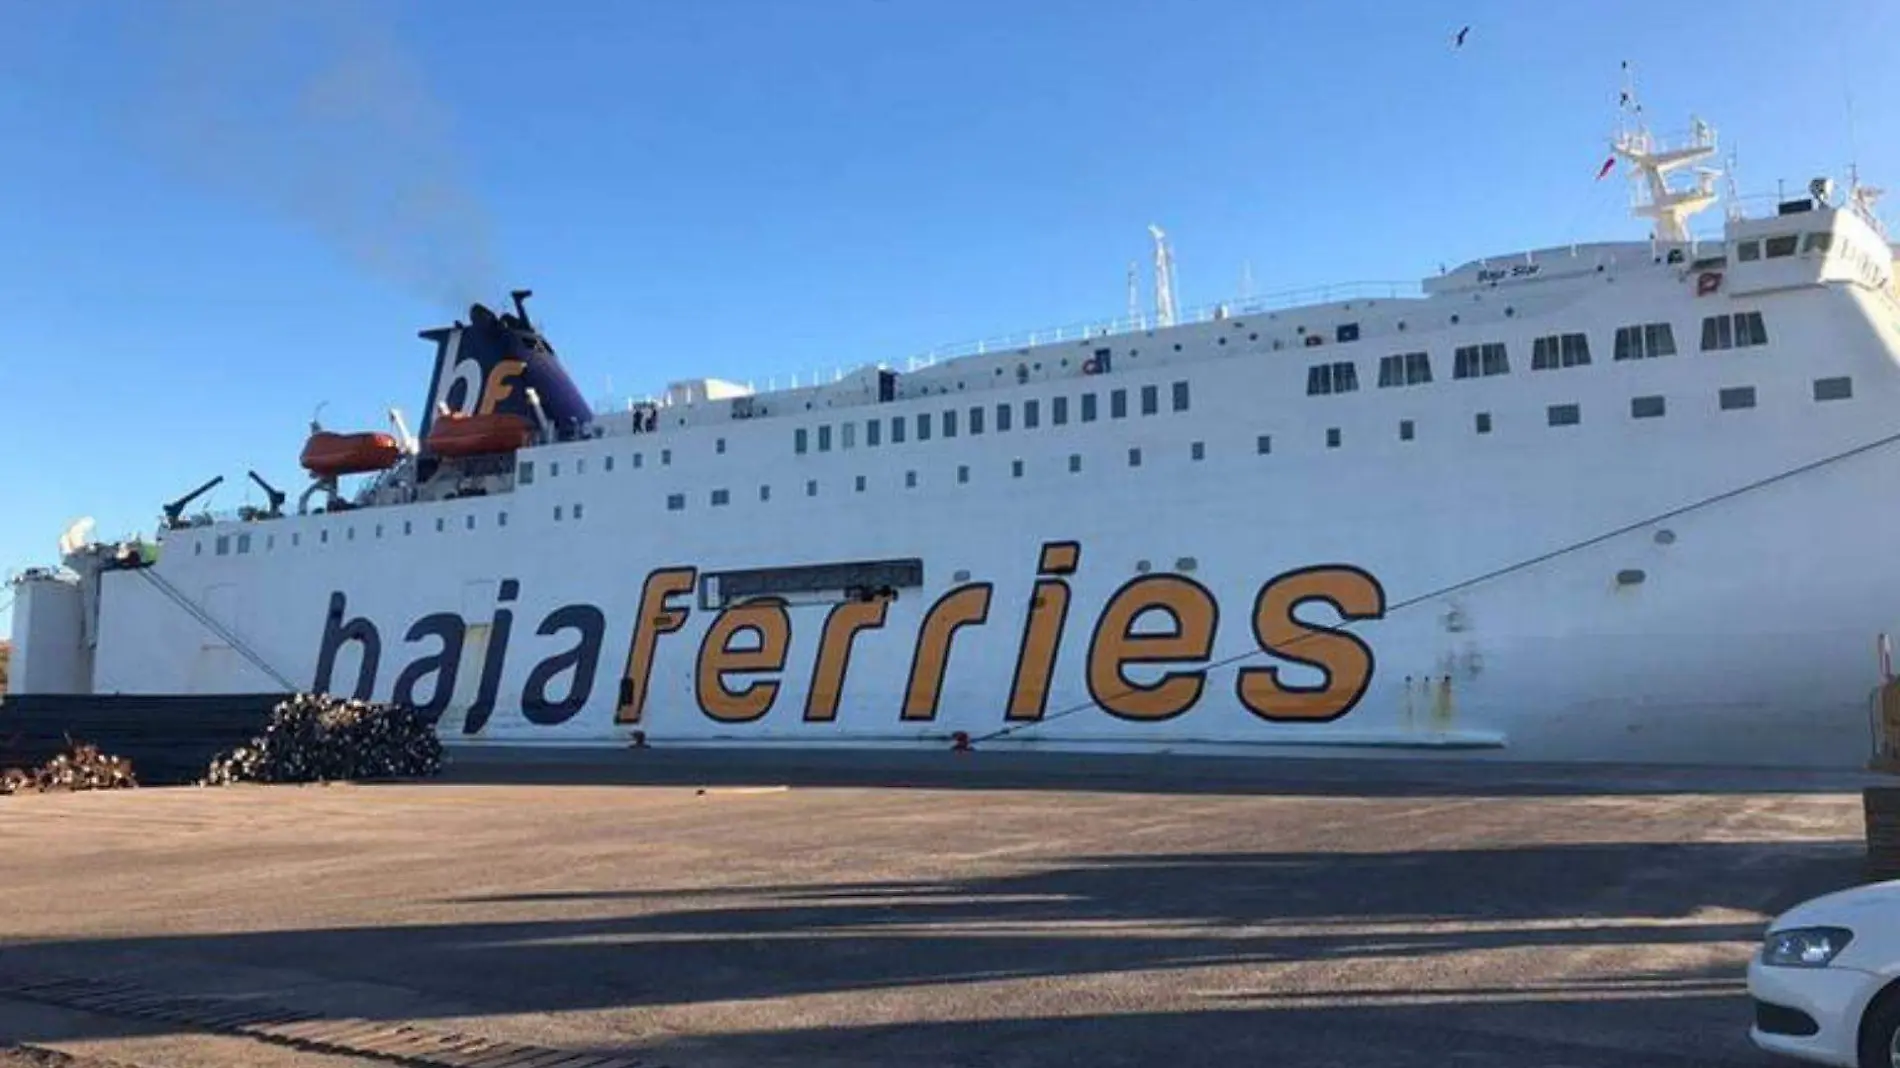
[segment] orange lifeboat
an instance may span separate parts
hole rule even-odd
[[[301,454],[301,465],[314,476],[326,478],[385,470],[395,465],[401,456],[401,449],[392,435],[378,432],[343,434],[318,430],[309,437]]]
[[[426,441],[427,450],[441,456],[456,457],[513,452],[528,445],[532,438],[531,427],[522,417],[507,413],[464,415],[451,413],[437,417],[432,425]]]

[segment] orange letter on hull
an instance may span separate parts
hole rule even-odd
[[[1261,589],[1255,605],[1253,627],[1262,650],[1284,659],[1318,668],[1326,677],[1316,686],[1290,686],[1279,680],[1277,667],[1246,668],[1239,671],[1236,685],[1239,699],[1254,714],[1272,721],[1327,722],[1341,717],[1353,708],[1369,687],[1375,663],[1371,649],[1355,635],[1331,628],[1309,626],[1294,618],[1294,610],[1305,601],[1318,600],[1328,603],[1345,620],[1380,619],[1385,613],[1385,593],[1375,578],[1363,570],[1342,564],[1297,570],[1278,576]]]
[[[1200,697],[1205,683],[1204,670],[1169,672],[1152,684],[1136,684],[1127,678],[1123,669],[1130,664],[1190,662],[1209,659],[1217,627],[1218,606],[1210,592],[1189,578],[1173,575],[1152,575],[1131,580],[1112,596],[1096,625],[1088,657],[1087,680],[1091,696],[1103,709],[1121,718],[1140,721],[1166,720],[1189,710]],[[1152,611],[1166,612],[1173,625],[1167,632],[1139,633],[1132,629],[1139,617]]]
[[[1049,688],[1070,601],[1070,587],[1058,577],[1036,581],[1026,621],[1006,716],[1010,721],[1032,721],[1041,719],[1046,709]],[[1075,542],[1050,542],[1042,547],[1038,571],[1044,575],[1066,575],[1074,573],[1079,563],[1080,545]]]
[[[736,690],[726,688],[725,674],[751,674],[782,671],[791,637],[791,623],[782,598],[765,598],[725,609],[708,628],[700,647],[696,672],[696,691],[700,708],[708,717],[722,722],[741,723],[754,721],[768,712],[781,686],[778,680],[756,681]],[[758,634],[758,645],[750,648],[732,648],[731,641],[745,630]]]
[[[651,573],[644,584],[616,709],[615,722],[619,724],[638,723],[643,715],[653,657],[659,634],[678,631],[687,619],[688,610],[669,606],[667,599],[690,591],[696,582],[696,567],[658,569]]]
[[[821,633],[819,654],[816,659],[804,715],[805,721],[835,721],[853,643],[861,630],[881,628],[885,623],[889,599],[880,596],[872,600],[840,603],[829,612]]]
[[[933,720],[936,716],[952,639],[956,631],[966,625],[986,622],[992,588],[987,582],[959,587],[945,594],[928,611],[921,625],[901,717],[904,721]]]

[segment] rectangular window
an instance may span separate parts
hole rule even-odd
[[[584,474],[585,470],[585,458],[575,458],[575,475]]]
[[[611,473],[614,469],[615,458],[611,453],[602,457],[603,467],[604,471]]]
[[[1577,404],[1549,405],[1547,411],[1547,421],[1550,426],[1565,426],[1576,425],[1580,423],[1580,408]]]
[[[668,495],[667,500],[667,510],[678,511],[683,510],[685,506],[685,498],[684,494],[678,493]]]
[[[1271,435],[1258,435],[1256,441],[1256,449],[1258,454],[1265,455],[1271,452]]]
[[[1097,417],[1097,395],[1093,393],[1084,393],[1080,399],[1080,421],[1085,423],[1094,421]]]
[[[1336,341],[1343,343],[1359,340],[1359,327],[1357,323],[1339,324],[1336,328]]]
[[[726,439],[722,437],[716,439],[715,446],[716,444],[715,452],[723,455],[726,451]]]
[[[1509,374],[1508,358],[1505,345],[1501,343],[1483,343],[1485,344],[1458,347],[1454,353],[1454,379],[1460,379]]]
[[[854,477],[854,491],[861,493],[866,490],[866,476],[861,474]]]
[[[1172,384],[1172,402],[1173,410],[1179,412],[1189,410],[1189,383],[1185,381],[1178,381]]]
[[[917,485],[917,474],[914,470],[906,471],[905,482],[907,488],[915,488]]]
[[[1064,396],[1059,396],[1051,399],[1051,419],[1052,425],[1066,425],[1068,418],[1068,398]]]
[[[973,435],[979,435],[984,432],[985,418],[985,409],[980,406],[970,408],[968,415],[969,433]]]
[[[1725,410],[1749,409],[1756,407],[1756,397],[1755,388],[1751,386],[1723,388],[1719,392],[1719,408]]]
[[[1158,413],[1158,386],[1149,385],[1141,388],[1140,398],[1141,414],[1146,415],[1152,415]]]
[[[832,444],[832,428],[829,424],[818,427],[817,441],[819,452],[829,452]]]
[[[504,527],[507,525],[508,517],[508,513],[504,511],[497,513],[496,519],[497,526]]]
[[[1424,352],[1413,352],[1404,354],[1405,366],[1405,380],[1407,385],[1429,384],[1433,381],[1429,355]]]
[[[1325,395],[1357,391],[1356,364],[1348,361],[1315,365],[1310,368],[1307,387],[1309,395]]]
[[[465,517],[465,528],[471,530],[475,529],[476,517],[472,514]],[[575,519],[581,519],[583,512],[583,505],[578,503],[573,506],[573,514]],[[380,537],[380,528],[378,535]]]
[[[1023,410],[1024,417],[1023,424],[1026,429],[1033,429],[1039,426],[1039,400],[1032,399],[1024,401]]]
[[[1645,324],[1643,328],[1645,355],[1650,358],[1676,354],[1676,349],[1671,325],[1665,322]]]
[[[806,484],[806,492],[808,497],[815,497],[818,493],[818,484],[816,480],[808,480]]]
[[[550,461],[549,466],[549,478],[559,477],[560,469],[559,461]]]
[[[996,405],[996,428],[998,432],[1008,432],[1011,428],[1012,408],[1008,403]]]
[[[873,418],[865,421],[865,439],[867,447],[875,447],[881,445],[882,419]]]
[[[1631,416],[1636,419],[1655,418],[1662,417],[1665,413],[1665,398],[1659,395],[1632,397],[1631,404]]]
[[[518,465],[517,480],[520,485],[528,485],[534,482],[534,461],[521,461]]]
[[[1024,464],[1022,460],[1018,459],[1012,461],[1012,477],[1017,478],[1022,478],[1024,471]]]
[[[1768,339],[1762,315],[1759,311],[1735,313],[1734,333],[1737,347],[1760,346],[1768,344]]]
[[[1558,336],[1553,335],[1534,338],[1531,370],[1545,370],[1558,368]]]
[[[1561,356],[1562,366],[1566,368],[1589,365],[1591,362],[1586,334],[1570,333],[1561,336]]]
[[[901,415],[891,418],[891,430],[890,439],[893,444],[900,444],[905,442],[907,421]]]
[[[1755,240],[1738,242],[1736,249],[1738,262],[1753,262],[1759,260],[1761,255],[1760,242]]]
[[[1196,441],[1191,444],[1190,454],[1192,460],[1197,461],[1205,460],[1205,446],[1204,442]]]
[[[1476,413],[1474,421],[1476,434],[1489,434],[1492,430],[1492,418],[1490,413],[1486,412]]]
[[[960,484],[969,482],[969,465],[959,465],[958,469],[957,480]]]
[[[1782,258],[1794,255],[1797,251],[1798,235],[1779,235],[1766,238],[1764,242],[1766,258]]]
[[[556,522],[561,521],[564,516],[564,507],[556,505],[553,510],[553,517]]]
[[[1068,468],[1071,473],[1080,473],[1083,460],[1079,454],[1070,454],[1068,461]]]
[[[1140,447],[1131,447],[1128,451],[1128,466],[1133,467],[1140,467],[1142,459],[1142,453]]]
[[[856,444],[856,422],[847,422],[840,425],[840,445],[842,449],[853,449]],[[723,446],[723,438],[720,442]],[[724,452],[723,447],[719,451]]]
[[[666,449],[662,449],[660,455],[661,462],[663,466],[670,466],[672,453],[671,448]]]
[[[251,547],[251,535],[247,532],[241,533],[236,537],[236,552],[239,554],[249,554]]]
[[[957,420],[958,412],[953,409],[942,413],[943,438],[957,437]]]
[[[1705,351],[1727,350],[1733,347],[1732,318],[1728,315],[1718,315],[1703,318],[1702,326],[1701,349]]]
[[[725,489],[716,489],[711,491],[710,502],[712,506],[724,506],[729,504],[729,491]]]
[[[1410,441],[1414,440],[1415,434],[1415,424],[1413,420],[1401,420],[1399,427],[1399,436],[1401,441]]]
[[[632,456],[632,468],[639,469],[643,467],[643,453],[635,452]]]
[[[1827,253],[1831,248],[1831,233],[1823,231],[1811,233],[1806,236],[1805,251]]]
[[[1813,394],[1815,401],[1830,401],[1852,398],[1852,381],[1850,377],[1842,376],[1814,380]]]
[[[1432,379],[1428,354],[1420,352],[1383,356],[1380,361],[1378,384],[1380,388],[1388,388],[1430,383]]]
[[[1326,435],[1326,443],[1328,448],[1338,448],[1341,443],[1341,432],[1339,428],[1328,428]]]
[[[762,484],[759,488],[759,500],[762,502],[769,502],[770,498],[770,492],[771,488],[769,484]]]
[[[1127,391],[1123,389],[1117,389],[1110,392],[1110,417],[1118,419],[1127,417]]]
[[[1586,335],[1579,333],[1538,337],[1533,342],[1532,370],[1546,370],[1588,365],[1590,360]]]

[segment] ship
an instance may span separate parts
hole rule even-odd
[[[1763,202],[1717,188],[1716,133],[1701,121],[1675,139],[1624,121],[1610,141],[1648,234],[1481,258],[1400,288],[1337,287],[1177,310],[1167,235],[1154,229],[1155,302],[1117,321],[1017,335],[777,388],[700,377],[624,406],[589,404],[529,311],[527,290],[421,335],[436,353],[416,434],[393,408],[388,429],[312,429],[299,461],[310,479],[296,502],[252,471],[269,504],[230,515],[191,510],[207,485],[168,504],[152,538],[111,544],[69,531],[58,563],[16,579],[13,692],[115,695],[320,692],[404,704],[430,716],[449,745],[907,747],[1864,767],[1890,672],[1886,636],[1899,627],[1900,293],[1874,187],[1822,178]],[[1720,231],[1689,222],[1720,204]]]

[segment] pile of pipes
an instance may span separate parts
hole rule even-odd
[[[30,770],[11,768],[0,770],[0,796],[17,793],[114,789],[134,787],[137,783],[130,761],[103,753],[95,746],[88,744],[73,744],[69,742],[68,751],[57,754],[40,767]]]
[[[372,703],[317,694],[298,694],[276,706],[262,735],[213,760],[204,781],[208,786],[235,783],[295,783],[429,777],[440,772],[444,752],[431,721],[408,706]]]

